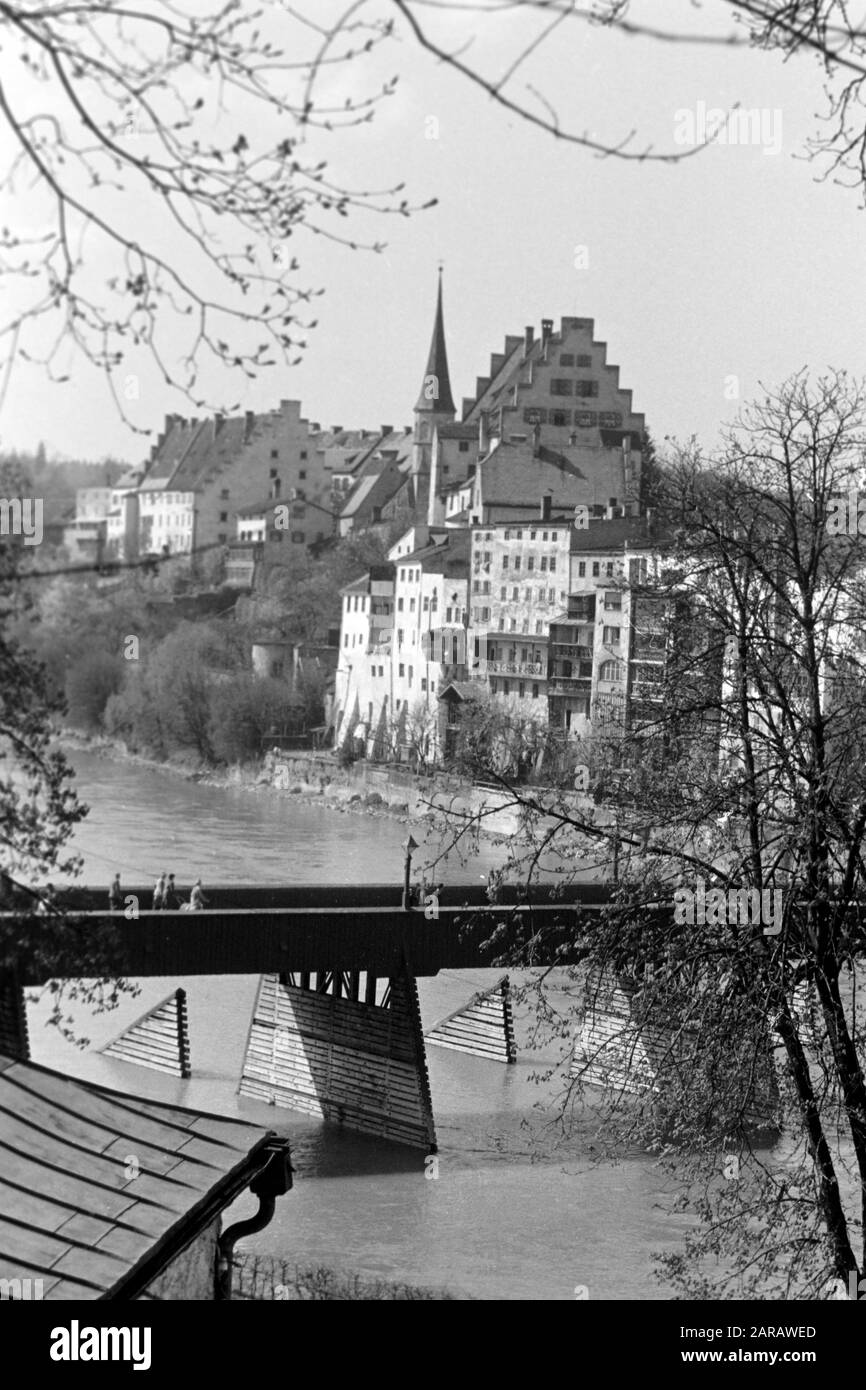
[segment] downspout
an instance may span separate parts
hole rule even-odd
[[[270,1156],[265,1166],[250,1183],[249,1189],[259,1200],[259,1210],[252,1218],[232,1224],[219,1238],[217,1244],[216,1301],[232,1301],[233,1251],[238,1240],[264,1229],[273,1217],[277,1197],[285,1195],[293,1186],[293,1172],[287,1139],[274,1139],[269,1146]]]

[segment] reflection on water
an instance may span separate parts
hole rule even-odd
[[[127,1092],[248,1118],[291,1134],[297,1183],[268,1228],[243,1248],[277,1254],[300,1264],[324,1264],[369,1276],[443,1286],[480,1299],[571,1299],[576,1285],[588,1285],[591,1299],[663,1298],[666,1293],[651,1276],[651,1251],[678,1243],[684,1222],[665,1214],[662,1172],[648,1159],[632,1157],[615,1167],[594,1168],[586,1154],[592,1115],[565,1141],[558,1132],[556,1082],[535,1082],[532,1074],[561,1059],[564,1042],[531,1053],[527,1007],[516,1010],[517,1064],[511,1068],[431,1046],[428,1061],[439,1145],[438,1165],[425,1164],[424,1155],[236,1096],[236,1091],[258,980],[246,976],[142,980],[139,995],[105,1016],[75,1018],[92,1043],[80,1052],[45,1027],[48,1000],[34,1001],[29,1011],[33,1059]],[[132,882],[174,869],[182,883],[199,875],[212,882],[399,882],[406,826],[394,819],[369,817],[302,805],[278,794],[216,788],[85,754],[75,754],[80,790],[92,809],[75,840],[85,859],[84,881],[105,884],[116,868]],[[193,1077],[186,1083],[104,1056],[97,1050],[181,983],[187,989]],[[425,1030],[500,978],[497,970],[448,971],[418,984]],[[489,846],[469,867],[450,866],[447,880],[474,881],[497,863],[496,847]],[[237,1203],[232,1219],[251,1214],[256,1202],[247,1196]],[[567,984],[562,980],[561,1004],[567,1008]]]

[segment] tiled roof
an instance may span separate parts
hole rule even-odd
[[[477,425],[454,422],[456,423],[441,424],[437,426],[437,432],[440,438],[446,439],[469,440],[477,440],[479,433]]]
[[[43,1279],[43,1295],[46,1300],[133,1298],[265,1167],[272,1132],[241,1121],[209,1115],[110,1091],[31,1064],[0,1056],[0,1278]],[[136,1174],[130,1177],[130,1158],[135,1158]]]
[[[481,682],[459,681],[452,681],[440,692],[439,699],[444,698],[451,690],[462,700],[482,699],[486,696],[486,686]]]
[[[649,526],[646,517],[634,517],[628,516],[609,519],[591,519],[587,528],[572,528],[570,548],[572,552],[607,551],[624,547],[625,543],[643,548],[663,547],[671,543],[672,537],[658,525]]]

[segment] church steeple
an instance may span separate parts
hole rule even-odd
[[[442,268],[440,264],[435,320],[428,358],[420,393],[415,406],[415,413],[434,414],[453,419],[456,412],[451,390],[444,331],[442,300]]]

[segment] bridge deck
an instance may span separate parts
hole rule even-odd
[[[312,906],[248,906],[252,898],[277,892],[311,896],[310,890],[236,890],[245,897],[245,906],[222,905],[197,912],[141,911],[136,920],[127,920],[122,913],[86,912],[84,894],[78,898],[78,911],[96,923],[108,918],[119,926],[115,973],[131,977],[261,973],[272,972],[364,971],[383,978],[399,973],[404,958],[415,975],[433,975],[443,968],[494,966],[505,953],[540,935],[531,957],[535,964],[572,963],[580,959],[578,917],[595,915],[600,903],[489,904],[445,906],[441,896],[437,919],[427,918],[421,906],[405,911],[393,905],[395,888],[388,886],[392,905]],[[22,984],[45,983],[38,964],[21,963]],[[485,943],[500,924],[504,929],[493,947],[485,950]]]

